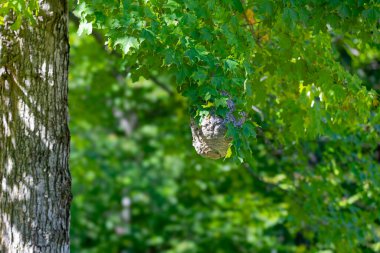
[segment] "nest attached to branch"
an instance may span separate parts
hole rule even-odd
[[[199,126],[191,117],[191,128],[193,140],[193,145],[197,153],[202,156],[208,158],[213,159],[217,159],[225,157],[231,142],[231,139],[225,136],[227,131],[224,120],[220,117],[213,115],[202,119]]]

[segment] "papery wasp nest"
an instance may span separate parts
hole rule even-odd
[[[195,149],[198,154],[204,157],[213,159],[217,159],[225,157],[231,141],[231,139],[225,137],[227,129],[224,121],[221,117],[215,116],[209,116],[202,119],[199,126],[192,118],[191,121],[191,128],[193,140],[193,145]]]
[[[241,127],[245,121],[246,115],[244,112],[240,113],[241,117],[237,120],[233,114],[235,110],[235,106],[230,96],[226,92],[222,92],[222,95],[228,96],[227,104],[228,112],[225,119],[219,116],[212,114],[206,117],[202,118],[199,125],[195,121],[192,117],[191,120],[191,128],[193,140],[193,145],[197,153],[202,156],[208,158],[213,159],[217,159],[225,157],[232,140],[226,136],[227,129],[226,124],[231,122],[236,127]]]

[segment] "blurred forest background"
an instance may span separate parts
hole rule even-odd
[[[202,158],[193,150],[189,122],[189,112],[187,100],[162,76],[132,82],[124,69],[122,57],[104,47],[104,38],[101,32],[95,31],[90,35],[78,35],[78,20],[71,14],[70,31],[70,125],[72,141],[71,168],[73,179],[73,195],[71,235],[72,252],[91,253],[113,252],[128,253],[173,253],[298,252],[380,252],[380,224],[379,215],[380,173],[379,169],[380,149],[377,145],[380,128],[377,124],[356,134],[321,136],[314,140],[302,142],[298,145],[283,147],[275,144],[276,133],[267,128],[264,120],[253,146],[252,166],[241,165],[229,159],[215,161]],[[380,86],[380,52],[379,47],[357,49],[355,40],[332,35],[331,39],[336,61],[340,62],[348,71],[360,77],[367,88],[378,90]]]

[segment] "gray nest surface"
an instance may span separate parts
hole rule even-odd
[[[231,142],[231,139],[225,137],[227,129],[225,125],[224,121],[221,117],[215,116],[210,116],[201,120],[200,125],[199,125],[191,118],[191,128],[193,140],[193,145],[195,149],[198,154],[204,157],[214,159],[224,158]]]

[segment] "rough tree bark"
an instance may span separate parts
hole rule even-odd
[[[10,14],[5,20],[5,25],[0,26],[0,185],[0,253],[49,252],[69,252],[69,227],[71,195],[71,180],[68,166],[69,144],[69,132],[67,124],[68,111],[67,107],[68,57],[69,50],[67,32],[67,0],[40,0],[40,10],[38,14],[36,26],[25,21],[17,32],[9,28],[14,21],[14,15]]]

